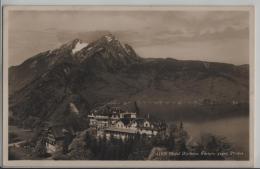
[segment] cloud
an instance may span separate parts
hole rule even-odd
[[[151,49],[161,51],[163,56],[163,52],[159,48],[162,46],[175,46],[181,44],[181,50],[191,50],[186,53],[201,52],[192,48],[184,48],[190,42],[206,44],[206,42],[227,40],[231,40],[235,41],[236,39],[245,40],[249,40],[249,13],[245,11],[69,11],[13,11],[10,13],[9,32],[9,41],[11,64],[16,64],[20,63],[27,58],[32,56],[44,50],[52,49],[66,42],[76,38],[82,39],[83,41],[90,42],[109,32],[114,34],[124,43],[128,43],[135,48],[142,49],[142,54],[149,53]]]

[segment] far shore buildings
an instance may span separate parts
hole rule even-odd
[[[159,132],[165,132],[166,128],[166,124],[164,122],[158,121],[154,121],[150,120],[149,115],[147,118],[143,118],[137,117],[137,112],[124,111],[119,107],[111,107],[107,110],[106,115],[100,115],[93,113],[89,115],[88,114],[90,128],[91,127],[97,129],[97,137],[101,136],[101,137],[105,136],[109,139],[112,135],[115,138],[120,138],[123,140],[127,138],[132,137],[138,134],[147,136],[148,137],[156,136]]]

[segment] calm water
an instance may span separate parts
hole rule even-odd
[[[249,147],[249,118],[247,117],[237,117],[235,118],[231,118],[213,121],[205,122],[185,122],[184,120],[184,127],[187,132],[195,139],[199,139],[202,134],[209,133],[214,134],[214,135],[226,137],[227,141],[233,144],[234,148],[236,148],[236,150],[242,151],[248,153]]]

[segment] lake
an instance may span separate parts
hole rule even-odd
[[[187,122],[183,121],[184,127],[184,128],[195,140],[200,138],[201,135],[208,133],[214,134],[214,135],[226,137],[227,141],[233,144],[233,147],[238,151],[242,151],[248,154],[249,150],[249,118],[247,117],[235,117],[233,118],[229,118],[218,120],[213,120],[205,122]]]

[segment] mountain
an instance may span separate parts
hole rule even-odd
[[[139,56],[130,45],[122,43],[112,35],[108,34],[95,41],[89,43],[85,43],[78,39],[69,42],[56,49],[44,52],[30,58],[20,65],[9,68],[9,108],[13,115],[22,121],[26,120],[28,116],[38,118],[44,121],[62,121],[66,117],[69,110],[69,105],[73,104],[78,111],[80,116],[85,117],[92,109],[106,104],[112,101],[123,103],[133,102],[137,101],[144,113],[148,113],[155,110],[154,115],[160,115],[164,113],[154,107],[157,105],[163,105],[163,109],[170,105],[174,107],[173,111],[166,113],[165,118],[170,114],[192,114],[202,118],[207,114],[212,113],[218,116],[245,114],[248,115],[249,89],[249,65],[236,66],[231,64],[196,61],[186,61],[171,59],[163,59],[159,58],[151,59],[146,59]],[[224,105],[214,109],[207,105]]]

